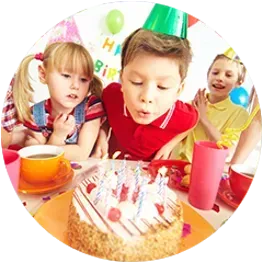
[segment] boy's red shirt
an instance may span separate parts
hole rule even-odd
[[[164,114],[148,125],[137,124],[132,118],[124,104],[123,95],[121,91],[121,84],[117,83],[112,83],[103,89],[102,100],[107,114],[108,122],[112,129],[112,135],[110,141],[110,148],[109,152],[111,157],[115,151],[119,150],[123,153],[118,158],[123,158],[125,153],[131,156],[127,159],[136,160],[150,161],[162,147],[177,135],[182,133],[195,126],[195,125],[198,120],[198,113],[195,108],[191,105],[178,100],[176,102],[173,107]]]

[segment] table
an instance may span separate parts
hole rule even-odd
[[[196,211],[212,225],[216,230],[220,228],[221,224],[231,216],[234,211],[234,209],[230,207],[218,198],[216,199],[216,203],[219,207],[220,211],[218,212],[211,210],[206,210],[208,211],[198,209],[190,205],[188,201],[188,193],[179,190],[175,190],[179,199],[185,203],[190,206]],[[55,191],[48,193],[49,194],[37,195],[18,193],[18,195],[25,207],[32,216],[34,216],[38,209],[46,202],[64,192],[73,188],[73,182],[71,182],[66,185]],[[90,158],[86,161],[80,162],[77,163],[83,168],[74,171],[74,175],[73,179],[84,171],[94,166],[101,161],[98,159]],[[133,161],[127,161],[127,165],[134,167],[138,163]],[[121,160],[115,160],[115,162],[121,162]]]

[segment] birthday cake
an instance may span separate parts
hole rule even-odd
[[[82,181],[75,189],[69,211],[68,228],[67,234],[68,234],[69,245],[73,248],[90,255],[105,259],[117,261],[146,261],[159,259],[174,255],[179,252],[183,228],[183,213],[181,204],[176,195],[172,190],[167,187],[166,168],[162,167],[159,171],[157,177],[153,179],[143,172],[139,165],[134,169],[129,168],[125,164],[121,164],[118,170],[112,169],[105,169],[102,165],[90,176]]]

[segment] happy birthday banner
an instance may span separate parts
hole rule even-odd
[[[116,42],[116,41],[108,37],[106,37],[103,41],[101,47],[102,51],[101,53],[101,57],[96,59],[95,62],[95,72],[98,76],[111,82],[114,81],[118,81],[119,77],[120,68],[114,65],[110,65],[112,61],[116,61],[116,57],[120,62],[121,48],[121,44],[117,43]],[[106,57],[105,52],[106,54],[107,52],[107,61],[102,57]]]

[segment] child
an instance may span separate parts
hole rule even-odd
[[[188,40],[177,36],[144,29],[138,29],[126,38],[122,48],[121,61],[121,71],[120,75],[121,83],[113,83],[104,89],[102,98],[107,114],[109,124],[112,129],[112,136],[110,140],[109,150],[110,155],[119,149],[122,153],[118,158],[128,157],[128,159],[149,161],[154,158],[166,158],[167,150],[183,139],[196,124],[198,117],[198,113],[194,107],[177,100],[182,91],[189,64],[192,58],[191,48]],[[107,149],[107,132],[101,130],[96,151],[94,157],[101,157]]]
[[[9,85],[5,95],[5,99],[4,99],[1,117],[1,132],[2,148],[9,148],[17,150],[24,146],[26,138],[28,134],[28,130],[23,127],[23,122],[28,121],[32,121],[32,118],[30,110],[30,104],[34,104],[33,98],[33,94],[34,90],[27,85],[17,92],[16,86],[13,92],[14,78],[9,81]],[[84,44],[81,38],[74,18],[67,18],[69,19],[59,21],[54,28],[50,30],[50,36],[49,34],[47,45],[57,42],[73,42],[79,44]]]
[[[18,89],[17,81],[15,83],[15,77],[13,77],[8,89],[4,102],[4,106],[2,110],[1,127],[1,143],[3,148],[8,148],[12,144],[23,144],[26,136],[26,129],[21,129],[21,125],[23,121],[27,120],[27,121],[31,120],[30,107],[29,103],[32,102],[32,90],[27,86],[23,86],[23,89]],[[14,128],[18,127],[18,129]]]
[[[73,43],[55,43],[48,46],[43,54],[31,55],[27,56],[22,62],[15,79],[22,90],[24,82],[29,84],[28,66],[32,59],[37,59],[44,62],[38,66],[39,79],[42,83],[47,85],[50,93],[50,99],[39,102],[32,107],[32,119],[35,121],[27,121],[23,124],[32,131],[25,143],[26,146],[37,144],[49,144],[63,146],[65,150],[65,158],[72,160],[84,160],[88,158],[96,141],[102,120],[105,115],[101,102],[99,98],[102,88],[102,82],[93,74],[94,70],[92,58],[88,52],[83,46]]]
[[[199,112],[199,122],[195,128],[172,154],[172,158],[185,160],[191,162],[192,158],[194,143],[197,140],[207,140],[216,142],[220,140],[222,135],[227,128],[239,128],[244,124],[248,117],[248,112],[242,107],[232,103],[230,99],[229,94],[233,88],[242,84],[245,78],[246,70],[242,63],[238,60],[234,60],[222,54],[216,56],[209,69],[207,74],[209,94],[205,95],[205,89],[198,91],[192,103],[196,107]]]
[[[254,149],[259,142],[261,138],[262,128],[262,122],[261,111],[259,110],[257,114],[255,116],[248,128],[241,133],[240,139],[238,143],[233,156],[231,160],[230,164],[243,163],[245,162],[249,155]],[[258,97],[255,91],[255,90],[254,86],[252,90],[250,104],[252,105],[251,110],[251,114],[258,104],[259,104]]]

